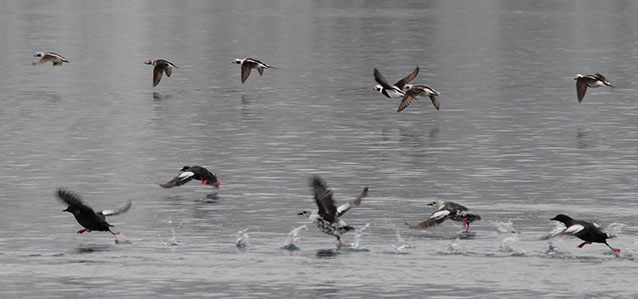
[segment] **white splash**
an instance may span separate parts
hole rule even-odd
[[[401,253],[403,249],[410,248],[412,247],[406,243],[408,242],[406,242],[401,236],[399,232],[399,229],[395,227],[395,233],[398,243],[398,245],[392,244],[391,245],[396,253]]]
[[[177,246],[181,244],[176,239],[176,234],[174,229],[171,229],[172,233],[172,238],[165,242],[165,245],[172,246]]]
[[[448,251],[451,252],[457,252],[459,247],[460,247],[461,243],[461,242],[460,238],[456,238],[449,244],[448,245]]]
[[[518,233],[520,232],[516,229],[511,221],[505,222],[494,221],[490,223],[493,226],[501,233]]]
[[[355,235],[353,243],[351,244],[351,248],[357,249],[360,248],[361,236],[364,230],[370,226],[370,223],[368,223],[363,226],[363,227],[355,229]]]
[[[500,248],[499,250],[503,252],[515,252],[515,251],[512,245],[517,242],[519,241],[519,237],[517,235],[513,234],[508,237],[504,238],[501,242]]]
[[[248,246],[248,242],[249,236],[247,232],[248,230],[248,228],[247,228],[237,232],[238,235],[235,243],[236,247],[242,249],[247,247]]]
[[[301,249],[299,248],[294,244],[299,241],[299,233],[302,229],[306,229],[307,231],[307,225],[302,225],[292,230],[288,235],[283,248],[289,250],[297,250]]]
[[[608,236],[612,238],[615,237],[623,231],[621,230],[627,226],[626,224],[618,223],[615,222],[608,225],[605,229],[605,231],[608,235]]]

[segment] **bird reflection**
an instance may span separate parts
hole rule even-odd
[[[158,100],[168,100],[173,96],[169,95],[162,95],[158,92],[153,92],[153,99]]]
[[[262,119],[262,107],[258,104],[260,97],[253,97],[243,94],[241,96],[241,116],[243,120],[251,121],[258,120]]]
[[[586,136],[589,134],[585,129],[579,128],[578,128],[576,136],[577,143],[577,147],[580,149],[585,149],[589,147],[590,147],[590,139]]]

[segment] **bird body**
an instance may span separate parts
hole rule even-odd
[[[401,102],[398,107],[397,112],[401,112],[418,96],[422,94],[431,98],[432,103],[437,110],[439,110],[440,104],[438,97],[440,93],[432,88],[424,85],[410,85],[410,87],[405,93],[403,97]]]
[[[59,54],[54,52],[37,52],[32,56],[37,57],[41,59],[37,62],[41,64],[51,61],[53,66],[60,65],[64,63],[71,63],[66,58]]]
[[[471,212],[469,209],[462,205],[453,202],[435,201],[427,205],[436,206],[437,210],[431,214],[428,218],[417,224],[413,225],[406,223],[410,228],[417,229],[423,229],[435,226],[443,222],[447,219],[462,222],[464,228],[466,228],[466,232],[469,232],[470,223],[477,220],[481,220],[480,216]]]
[[[412,73],[411,73],[397,82],[393,85],[390,85],[377,68],[374,69],[374,74],[375,80],[378,84],[373,87],[372,89],[389,98],[400,98],[404,97],[406,90],[413,86],[407,83],[409,83],[415,79],[418,74],[419,70],[419,66],[416,66]]]
[[[154,66],[153,73],[153,85],[154,87],[158,85],[162,77],[163,73],[165,73],[167,77],[171,76],[173,68],[179,68],[171,62],[164,59],[157,59],[155,60],[148,60],[143,63],[148,64]]]
[[[579,103],[582,102],[588,87],[592,88],[596,88],[604,85],[605,86],[614,87],[602,74],[598,73],[592,75],[585,75],[577,74],[574,78],[575,81],[576,79],[577,95]]]
[[[605,244],[616,253],[620,253],[620,249],[613,248],[607,243],[608,235],[599,228],[596,224],[582,220],[574,219],[564,214],[560,214],[549,220],[554,220],[562,222],[565,226],[565,229],[559,234],[563,234],[575,236],[584,241],[584,242],[577,246],[581,249],[584,245],[594,243],[603,243]]]
[[[363,198],[367,196],[368,187],[364,187],[360,195],[356,198],[336,208],[335,202],[332,196],[332,191],[328,189],[323,181],[317,175],[311,179],[311,184],[313,188],[314,196],[318,209],[305,209],[297,215],[308,216],[312,223],[324,233],[335,236],[341,245],[341,235],[355,228],[345,223],[340,217],[352,208],[358,206]]]
[[[275,67],[266,64],[256,59],[252,58],[246,58],[242,59],[238,58],[232,61],[232,63],[241,65],[241,82],[242,84],[246,81],[249,76],[252,69],[256,68],[260,76],[262,76],[265,69],[271,68],[276,69]]]
[[[114,216],[125,212],[129,210],[132,204],[131,200],[122,208],[115,210],[104,210],[96,213],[93,209],[88,206],[83,204],[80,196],[70,191],[63,189],[58,189],[57,195],[60,200],[69,206],[63,211],[72,213],[76,219],[78,223],[85,228],[76,233],[81,233],[95,231],[108,231],[115,235],[120,234],[115,232],[111,231],[110,227],[113,227],[106,220],[106,216]]]
[[[215,175],[207,169],[201,166],[184,166],[176,176],[171,180],[167,182],[159,185],[164,188],[170,188],[183,185],[192,180],[200,180],[203,185],[210,185],[214,187],[218,188],[221,183]]]

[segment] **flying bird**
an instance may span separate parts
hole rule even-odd
[[[341,235],[355,228],[347,224],[340,218],[350,209],[359,205],[362,199],[367,197],[368,187],[364,187],[360,195],[356,198],[348,202],[336,207],[332,194],[320,177],[314,176],[311,180],[311,184],[313,188],[315,203],[319,209],[305,209],[297,215],[307,215],[311,221],[324,233],[335,236],[341,245]]]
[[[385,96],[389,98],[395,98],[404,97],[406,90],[410,89],[413,85],[407,84],[415,79],[418,74],[419,70],[419,66],[416,66],[412,73],[411,73],[397,82],[393,85],[390,85],[377,68],[374,68],[374,74],[375,80],[378,84],[373,87],[373,91],[374,90]]]
[[[232,61],[232,63],[241,65],[241,79],[242,85],[246,81],[249,76],[252,69],[256,68],[260,76],[262,76],[265,69],[271,68],[276,69],[275,67],[266,64],[256,59],[251,58],[247,58],[241,59],[237,58]]]
[[[576,247],[581,248],[585,245],[593,243],[603,243],[616,253],[620,253],[620,249],[614,248],[607,243],[608,235],[604,232],[594,223],[586,222],[588,221],[574,219],[564,214],[560,214],[549,220],[554,220],[562,222],[567,227],[558,234],[570,235],[575,236],[585,241]]]
[[[80,196],[71,191],[63,189],[57,189],[57,197],[63,202],[69,206],[63,211],[72,213],[76,219],[78,223],[85,228],[76,232],[79,234],[94,231],[107,231],[114,235],[119,235],[119,232],[114,232],[109,228],[113,226],[106,222],[106,217],[113,216],[123,213],[129,210],[133,202],[129,201],[124,207],[114,210],[104,210],[96,213],[95,211],[88,206],[83,204]]]
[[[221,183],[215,175],[207,169],[203,167],[199,166],[184,166],[177,175],[171,180],[167,182],[159,185],[164,188],[170,188],[183,185],[192,180],[193,179],[200,180],[203,185],[211,185],[214,187],[218,188]]]
[[[70,62],[66,58],[59,54],[54,52],[37,52],[32,56],[37,57],[41,59],[37,62],[41,64],[51,61],[53,66],[60,65],[64,63],[68,63]]]
[[[592,75],[584,75],[578,74],[572,79],[576,80],[577,95],[579,104],[583,99],[588,87],[592,88],[596,88],[605,85],[605,86],[614,87],[602,74],[598,73]]]
[[[178,68],[177,66],[169,61],[162,59],[158,59],[154,60],[148,60],[143,63],[154,66],[153,73],[153,85],[154,87],[158,85],[162,77],[163,73],[165,73],[167,77],[171,76],[173,68]]]
[[[410,89],[406,91],[399,106],[398,107],[397,112],[401,112],[418,96],[422,94],[429,96],[433,104],[438,112],[440,104],[438,98],[440,93],[432,88],[428,87],[424,85],[413,85]]]
[[[442,223],[447,219],[450,219],[456,221],[461,221],[464,228],[466,228],[466,232],[469,232],[470,223],[477,220],[481,220],[480,216],[471,212],[468,208],[457,203],[441,201],[437,201],[427,204],[431,206],[437,206],[437,210],[430,216],[428,218],[417,224],[413,225],[406,223],[411,229],[423,229],[435,226]]]

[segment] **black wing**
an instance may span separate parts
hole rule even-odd
[[[337,209],[336,209],[334,200],[332,197],[332,191],[327,189],[324,182],[317,176],[312,178],[312,182],[314,193],[315,201],[318,207],[318,214],[325,220],[331,223],[334,223],[336,219]]]

